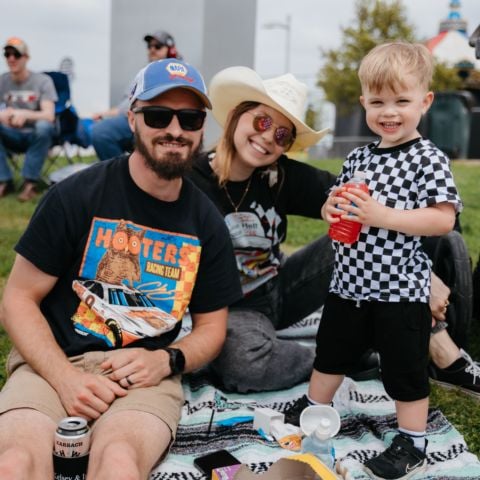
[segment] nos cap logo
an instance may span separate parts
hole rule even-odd
[[[166,70],[168,71],[171,76],[176,76],[184,78],[186,78],[188,71],[186,67],[183,64],[179,63],[171,62],[166,66]]]

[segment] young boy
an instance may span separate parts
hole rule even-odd
[[[426,427],[428,411],[429,382],[427,370],[429,337],[432,317],[429,307],[430,263],[421,246],[420,237],[443,235],[453,228],[456,212],[461,211],[461,203],[450,171],[448,158],[429,141],[421,138],[417,126],[433,101],[433,93],[428,90],[433,70],[433,59],[424,45],[396,42],[377,46],[363,60],[358,71],[363,93],[359,100],[365,109],[368,127],[380,137],[380,142],[357,148],[350,153],[336,182],[336,187],[322,208],[322,217],[331,224],[339,221],[337,215],[363,224],[358,242],[350,245],[334,241],[335,267],[317,338],[317,352],[307,396],[315,403],[329,404],[344,377],[355,365],[362,353],[371,347],[380,353],[383,383],[387,392],[395,401],[398,425],[398,432],[391,444],[382,454],[367,461],[363,467],[375,479],[406,479],[426,467]],[[347,193],[340,189],[353,175],[356,170],[365,172],[369,193],[356,189]]]

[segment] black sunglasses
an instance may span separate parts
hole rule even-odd
[[[4,57],[8,59],[10,56],[14,56],[16,60],[17,59],[21,58],[23,55],[17,51],[15,50],[11,50],[9,51],[5,51],[4,53]]]
[[[276,127],[274,131],[274,140],[277,145],[288,150],[292,145],[294,143],[295,137],[294,133],[289,128],[276,125],[270,115],[263,113],[256,113],[249,111],[245,112],[253,115],[253,127],[257,132],[262,133],[274,127]]]
[[[152,42],[147,45],[147,49],[153,48],[157,50],[158,50],[162,49],[165,45],[164,44]]]
[[[143,113],[145,124],[151,128],[162,129],[167,127],[171,122],[174,116],[176,116],[182,129],[186,131],[196,131],[202,129],[206,115],[206,111],[195,109],[181,109],[177,110],[166,107],[158,106],[145,106],[143,107],[136,107],[132,109],[132,113]]]

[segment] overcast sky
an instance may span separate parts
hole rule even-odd
[[[111,0],[1,0],[0,29],[2,43],[10,36],[18,35],[28,43],[31,53],[30,68],[34,70],[58,69],[61,59],[66,56],[73,57],[75,68],[75,78],[72,86],[74,102],[82,117],[107,107],[109,95],[109,76],[108,72],[109,52],[110,12]],[[286,66],[286,30],[281,28],[268,29],[264,26],[270,23],[285,24],[290,14],[290,71],[309,85],[313,85],[315,76],[321,65],[320,48],[334,48],[340,44],[340,28],[348,26],[353,22],[355,0],[258,0],[257,33],[255,67],[262,76],[267,77],[284,73]],[[449,0],[403,0],[409,20],[415,27],[418,38],[430,38],[438,33],[439,22],[447,16],[449,11]],[[468,22],[469,34],[480,22],[480,0],[461,0],[461,14]],[[139,9],[143,0],[131,1]]]

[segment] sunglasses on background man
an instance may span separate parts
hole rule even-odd
[[[147,49],[149,49],[153,48],[157,50],[159,50],[166,46],[166,45],[156,42],[152,42],[148,44]]]
[[[8,59],[11,55],[12,56],[16,59],[18,59],[22,57],[23,55],[16,50],[6,50],[4,53],[4,57]]]

